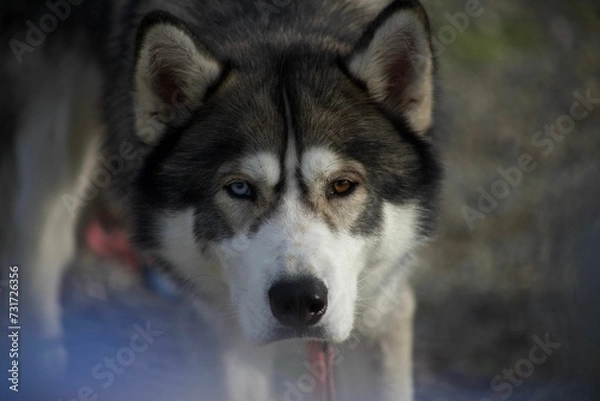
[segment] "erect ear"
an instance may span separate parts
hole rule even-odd
[[[418,133],[423,133],[431,126],[433,106],[433,64],[430,31],[427,15],[421,4],[416,0],[396,0],[382,11],[367,30],[354,51],[346,60],[346,67],[351,74],[365,84],[372,98],[386,110],[394,115],[405,118]]]
[[[165,12],[159,11],[148,14],[143,20],[138,29],[134,84],[134,102],[137,133],[145,143],[155,143],[168,126],[177,126],[188,120],[193,110],[201,106],[208,89],[218,81],[222,75],[222,66],[194,37],[190,30],[179,20]]]

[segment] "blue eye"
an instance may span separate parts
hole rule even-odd
[[[244,181],[236,181],[227,185],[225,188],[229,195],[234,198],[244,199],[248,199],[253,200],[255,196],[255,194],[250,184]]]

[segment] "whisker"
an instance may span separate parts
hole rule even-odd
[[[363,282],[369,278],[377,272],[378,271],[374,269],[373,271],[366,276],[361,279],[357,282],[357,285]]]

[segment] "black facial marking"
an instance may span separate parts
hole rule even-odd
[[[357,235],[369,235],[373,233],[378,232],[381,227],[383,210],[383,203],[382,199],[376,196],[369,196],[369,197],[359,217],[354,224],[351,230],[351,233]]]
[[[190,208],[194,210],[194,235],[198,241],[217,241],[235,235],[235,227],[231,227],[222,209],[216,204],[215,195],[224,190],[218,172],[224,163],[237,161],[243,157],[263,151],[282,154],[284,141],[282,120],[274,105],[273,92],[274,81],[237,72],[232,72],[233,77],[221,87],[215,88],[200,110],[193,114],[185,126],[165,132],[160,142],[148,155],[135,183],[137,209],[138,244],[155,246],[157,242],[152,233],[157,233],[156,212],[164,214],[183,211]],[[154,214],[146,213],[146,209],[154,210]]]
[[[391,115],[370,98],[365,86],[340,69],[339,58],[321,54],[298,59],[286,72],[291,106],[294,111],[296,134],[300,142],[298,148],[301,153],[313,147],[324,147],[351,160],[359,161],[366,169],[368,196],[360,216],[352,228],[354,233],[371,234],[381,226],[384,201],[399,205],[416,202],[425,212],[422,216],[421,227],[430,227],[436,204],[441,168],[428,134],[421,136],[414,131],[406,121]]]
[[[223,211],[215,202],[215,193],[223,188],[216,183],[217,172],[222,163],[267,150],[279,157],[282,174],[273,191],[272,205],[253,218],[249,232],[256,233],[265,221],[272,216],[287,188],[285,162],[289,138],[288,123],[293,127],[298,158],[311,147],[322,147],[362,164],[366,173],[366,201],[349,231],[358,235],[370,235],[381,229],[384,202],[400,205],[415,202],[421,211],[421,226],[425,232],[432,226],[441,171],[434,148],[427,137],[418,135],[407,122],[389,114],[370,98],[366,87],[347,72],[338,53],[306,47],[292,47],[275,54],[267,54],[265,59],[250,66],[234,62],[224,83],[211,89],[210,98],[192,117],[184,127],[169,131],[148,157],[136,183],[138,195],[135,200],[139,241],[154,247],[157,242],[152,233],[157,232],[155,217],[144,210],[178,211],[191,207],[195,210],[194,234],[199,241],[215,241],[235,235],[237,229],[229,225]],[[310,199],[308,185],[297,171],[301,202],[333,230],[339,229],[331,218],[320,212]],[[289,103],[290,116],[286,116],[284,92]]]

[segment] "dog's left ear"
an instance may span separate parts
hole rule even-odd
[[[428,17],[422,5],[416,0],[397,0],[384,9],[368,28],[352,54],[345,60],[347,70],[356,78],[364,83],[372,98],[386,110],[396,116],[405,118],[418,133],[425,133],[432,123],[433,101],[433,64],[430,31]]]
[[[137,134],[146,143],[155,143],[168,127],[180,125],[191,117],[191,113],[202,104],[208,89],[217,83],[222,76],[222,66],[196,38],[183,23],[169,14],[161,11],[156,11],[143,18],[138,31],[134,80],[134,102]]]

